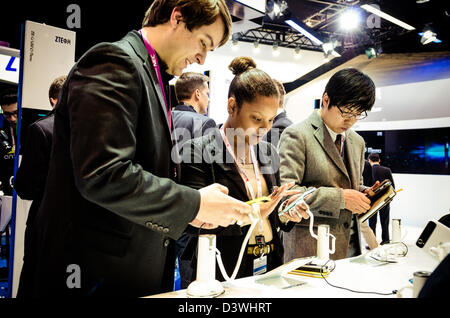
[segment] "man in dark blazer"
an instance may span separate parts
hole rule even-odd
[[[181,149],[185,143],[189,140],[203,136],[209,130],[215,128],[216,124],[214,120],[206,116],[209,100],[209,89],[208,84],[209,78],[204,74],[193,72],[184,72],[177,80],[175,84],[175,91],[176,97],[179,103],[172,111],[172,115],[178,147]],[[189,239],[188,235],[185,233],[177,240],[176,247],[176,251],[180,272],[185,272],[191,269],[190,263],[185,260],[181,260],[181,255]],[[181,276],[181,288],[187,288],[187,283],[183,281],[185,277]]]
[[[169,96],[165,90],[172,75],[181,75],[182,70],[190,63],[203,64],[207,53],[228,40],[232,20],[224,1],[204,1],[174,2],[155,0],[146,13],[141,31],[131,31],[119,42],[98,44],[83,55],[69,73],[55,108],[52,152],[44,197],[35,219],[33,238],[36,242],[37,262],[32,281],[27,283],[33,297],[105,296],[126,297],[138,297],[172,290],[175,264],[174,243],[189,224],[209,228],[227,224],[236,219],[247,222],[251,207],[226,195],[227,189],[217,184],[197,190],[177,184],[181,172],[175,162],[171,132],[172,122],[164,95]]]
[[[23,152],[21,162],[16,174],[14,182],[14,187],[18,195],[23,199],[33,201],[28,212],[25,234],[24,260],[19,285],[32,277],[24,278],[32,273],[28,268],[34,268],[35,259],[32,254],[35,250],[32,248],[33,240],[29,238],[33,236],[31,235],[34,218],[39,208],[44,193],[46,180],[49,166],[52,142],[54,115],[54,108],[58,101],[58,96],[67,76],[60,76],[53,81],[49,89],[49,100],[52,110],[47,116],[34,122],[29,126],[27,136],[26,142],[23,148]],[[20,292],[27,292],[27,289],[19,287]],[[18,298],[28,296],[17,294]]]
[[[377,181],[381,182],[387,179],[391,181],[393,187],[395,188],[395,186],[392,174],[391,169],[380,165],[380,159],[379,154],[375,153],[371,153],[368,158],[369,162],[372,167],[372,173],[373,183]],[[389,228],[390,208],[390,204],[388,204],[378,212],[380,217],[380,221],[382,232],[382,240],[380,244],[384,244],[389,243]],[[376,233],[377,213],[369,219],[369,225],[374,233]]]
[[[293,123],[288,117],[285,109],[285,105],[284,101],[286,92],[282,83],[275,79],[273,79],[278,89],[279,93],[279,106],[277,115],[274,119],[272,127],[269,131],[264,137],[263,140],[268,142],[272,144],[277,150],[279,141],[282,134],[285,129],[289,126],[293,124]]]
[[[209,100],[209,89],[208,84],[209,78],[201,73],[191,72],[184,72],[177,80],[175,84],[175,93],[179,103],[172,111],[172,116],[177,137],[177,143],[181,149],[183,143],[191,139],[201,137],[209,129],[213,128],[217,125],[214,120],[206,116]]]
[[[368,76],[353,68],[346,68],[335,73],[328,82],[323,93],[321,109],[312,113],[306,120],[286,128],[281,137],[279,148],[281,165],[280,172],[282,184],[295,181],[296,186],[292,188],[303,192],[313,187],[318,189],[305,199],[315,217],[314,224],[330,224],[330,231],[336,238],[336,250],[329,258],[338,259],[359,255],[361,251],[360,226],[356,216],[367,211],[370,207],[370,200],[362,193],[369,188],[363,185],[362,173],[364,166],[364,158],[365,144],[363,138],[351,129],[357,120],[364,118],[375,102],[375,85]],[[317,241],[309,234],[309,220],[302,220],[285,238],[284,242],[286,251],[285,261],[293,258],[313,256],[317,255]]]

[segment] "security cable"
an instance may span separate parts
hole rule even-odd
[[[393,295],[397,293],[397,290],[393,290],[392,292],[388,293],[384,293],[368,291],[359,291],[344,287],[340,286],[337,286],[330,283],[323,274],[323,271],[326,266],[330,260],[328,260],[320,269],[320,273],[325,282],[332,287],[349,291],[354,293],[369,294],[373,294],[385,296]],[[333,261],[333,266],[330,272],[334,271],[336,265]]]

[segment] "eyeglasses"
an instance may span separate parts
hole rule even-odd
[[[338,106],[336,104],[336,106],[340,112],[342,117],[346,119],[351,119],[355,118],[356,120],[360,120],[366,118],[367,116],[367,112],[365,111],[359,113],[347,112],[342,111],[342,109]]]
[[[17,109],[16,111],[10,112],[8,112],[4,111],[3,113],[4,117],[8,117],[7,118],[15,116],[17,117],[18,113]]]

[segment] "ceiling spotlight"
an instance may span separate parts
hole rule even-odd
[[[232,41],[232,51],[237,51],[239,49],[238,44],[238,40],[234,39]]]
[[[272,55],[276,57],[280,55],[279,46],[278,48],[278,43],[275,42],[273,45],[273,48]]]
[[[300,59],[301,57],[300,50],[301,52],[300,47],[301,46],[297,45],[294,51],[295,51],[295,53],[294,58],[296,59]]]
[[[334,50],[337,45],[337,41],[328,41],[330,42],[323,43],[322,46],[323,51],[325,56],[325,58],[329,58],[330,55],[332,55],[336,57],[340,57],[341,55],[337,52]]]
[[[371,47],[367,49],[366,48],[365,52],[369,59],[374,58],[378,57],[377,56],[377,50],[376,52],[375,48]]]
[[[419,34],[421,37],[421,43],[424,45],[428,44],[432,42],[437,43],[441,43],[442,41],[437,38],[437,34],[431,31],[432,30],[427,30],[427,31],[419,33]]]
[[[280,17],[284,14],[284,12],[288,7],[286,1],[282,0],[270,0],[272,1],[267,1],[266,12],[267,15],[273,20]]]
[[[345,10],[340,16],[339,20],[341,29],[348,31],[350,31],[356,29],[360,23],[361,19],[360,14],[356,9],[352,8]]]
[[[259,40],[257,40],[253,42],[253,47],[254,45],[253,52],[253,53],[258,54],[260,51],[259,44]]]

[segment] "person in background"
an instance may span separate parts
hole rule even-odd
[[[229,188],[229,194],[238,200],[247,201],[263,196],[271,196],[271,201],[260,205],[260,214],[262,218],[251,233],[236,278],[251,276],[269,271],[283,264],[284,249],[277,233],[281,230],[288,231],[303,217],[308,218],[305,204],[298,205],[292,209],[291,214],[286,213],[278,217],[279,203],[285,196],[293,195],[283,203],[290,203],[298,197],[297,192],[288,191],[293,184],[279,185],[279,163],[277,151],[272,145],[261,140],[271,127],[279,106],[279,93],[272,79],[264,71],[257,69],[254,61],[249,57],[237,57],[231,63],[229,67],[235,76],[229,87],[227,107],[229,116],[224,124],[213,133],[190,141],[191,150],[190,157],[184,156],[185,146],[183,150],[182,172],[182,184],[198,189],[216,182]],[[216,245],[221,254],[225,269],[230,277],[235,267],[242,244],[250,228],[249,224],[241,226],[233,222],[228,226],[222,226],[215,230],[200,232],[205,234],[213,233],[217,236]],[[196,248],[198,239],[195,235],[189,242],[182,257],[193,261],[191,266],[196,266]],[[222,281],[226,279],[217,266],[216,271],[216,278]],[[196,278],[193,276],[185,280],[191,281]]]
[[[112,43],[101,43],[88,50],[77,62],[68,75],[55,108],[52,152],[43,199],[33,225],[37,265],[28,282],[32,297],[138,297],[174,290],[175,243],[189,224],[197,227],[212,228],[229,223],[233,220],[249,221],[250,206],[227,195],[228,189],[217,184],[197,190],[178,184],[180,173],[173,150],[175,146],[171,134],[173,127],[168,90],[169,82],[173,76],[180,76],[184,68],[193,63],[203,64],[208,52],[228,42],[231,26],[231,17],[224,0],[154,0],[145,15],[141,30],[129,32],[122,40]]]
[[[290,126],[293,122],[288,118],[285,108],[285,96],[286,92],[282,83],[275,79],[273,79],[279,91],[280,96],[279,101],[279,106],[277,111],[277,115],[274,120],[272,127],[269,132],[265,135],[263,140],[273,144],[275,148],[278,148],[279,141],[282,134],[286,127]]]
[[[361,226],[361,232],[367,244],[366,249],[372,250],[378,247],[378,242],[377,242],[375,234],[369,226],[368,224],[368,220],[365,220],[367,221],[361,223],[360,228]],[[372,176],[372,168],[368,160],[364,160],[363,181],[363,185],[370,187],[374,184]]]
[[[43,197],[50,159],[52,144],[54,116],[54,108],[57,104],[60,91],[65,81],[66,75],[57,78],[50,84],[48,95],[52,111],[45,117],[36,121],[29,126],[26,143],[23,148],[22,158],[14,182],[14,188],[21,199],[33,201],[29,210],[26,225],[25,236],[24,259],[19,286],[32,277],[27,277],[34,271],[30,270],[35,267],[35,257],[31,254],[36,250],[32,248],[33,241],[31,240],[35,215],[36,215]],[[25,294],[31,292],[24,287],[19,287],[20,294],[17,295],[18,298],[30,296]]]
[[[305,120],[286,128],[280,140],[279,150],[281,161],[280,173],[282,183],[296,182],[295,188],[303,192],[314,187],[318,188],[305,200],[315,217],[315,224],[330,224],[330,231],[336,238],[335,252],[329,258],[340,259],[361,254],[360,237],[360,227],[356,216],[370,209],[370,201],[363,192],[369,189],[363,185],[362,175],[364,167],[364,158],[365,144],[363,138],[350,128],[359,120],[365,118],[375,102],[375,85],[369,77],[355,68],[345,68],[335,73],[327,83],[323,94],[321,108],[313,113]],[[288,258],[317,256],[317,241],[309,234],[309,222],[302,221],[293,231],[285,234],[285,246],[292,251]]]
[[[175,91],[176,97],[179,103],[172,111],[172,115],[178,147],[181,148],[185,142],[191,139],[203,136],[209,129],[213,128],[217,125],[214,120],[206,116],[209,100],[209,89],[208,84],[209,78],[201,73],[191,72],[184,72],[177,80],[175,84]],[[178,260],[179,268],[183,267],[182,272],[188,272],[191,268],[190,263],[185,260],[181,260],[181,255],[186,245],[189,238],[188,234],[184,233],[177,241],[176,246],[176,253]],[[181,287],[186,288],[186,284],[182,280]]]
[[[216,126],[216,124],[214,120],[205,116],[207,112],[209,100],[209,90],[208,83],[209,79],[207,76],[200,73],[190,72],[184,72],[177,80],[175,84],[175,91],[177,99],[179,103],[172,111],[172,116],[175,128],[175,132],[179,132],[176,137],[182,137],[182,141],[178,139],[178,146],[182,148],[182,143],[193,138],[201,137],[207,130]]]
[[[12,185],[12,180],[14,173],[14,159],[17,140],[17,134],[16,130],[18,114],[17,103],[17,89],[8,89],[3,91],[0,97],[0,102],[3,118],[4,116],[3,126],[0,132],[0,140],[2,143],[0,151],[1,158],[0,159],[0,174],[1,190],[3,194],[11,196],[13,188]]]
[[[381,236],[382,239],[380,244],[382,245],[390,242],[389,233],[390,211],[390,204],[385,205],[379,212],[370,218],[369,219],[369,225],[374,233],[376,234],[377,214],[379,214],[382,233]],[[395,186],[391,170],[390,168],[380,165],[381,160],[379,154],[375,153],[371,153],[368,157],[369,162],[372,167],[372,173],[373,183],[377,181],[381,182],[387,179],[391,181],[393,188],[395,188]]]

